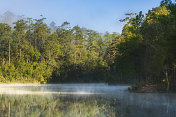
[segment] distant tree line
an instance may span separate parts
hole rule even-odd
[[[93,30],[91,30],[77,26],[71,27],[69,22],[65,22],[60,26],[55,26],[54,22],[51,23],[51,27],[44,23],[45,18],[35,19],[28,18],[27,20],[19,20],[15,22],[13,28],[5,23],[0,23],[0,82],[38,82],[42,83],[55,82],[53,83],[62,82],[102,82],[117,83],[121,82],[128,83],[149,83],[156,84],[166,90],[176,90],[176,78],[175,74],[176,62],[176,4],[169,0],[162,0],[160,6],[154,8],[144,15],[141,10],[138,14],[132,13],[127,13],[125,19],[119,20],[126,23],[124,26],[121,34],[115,33],[111,34],[107,32],[103,35]]]
[[[60,26],[56,26],[52,21],[52,27],[47,26],[44,22],[45,18],[37,19],[33,19],[29,18],[26,20],[21,19],[14,23],[14,28],[5,23],[0,23],[0,80],[2,82],[39,82],[43,83],[52,82],[103,82],[106,80],[105,74],[109,68],[107,63],[105,59],[106,53],[106,48],[110,45],[112,40],[118,40],[119,35],[115,33],[111,34],[107,33],[103,35],[95,31],[83,28],[81,28],[78,26],[71,27],[69,22],[65,22]]]

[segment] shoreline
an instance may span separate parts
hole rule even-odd
[[[176,92],[171,90],[167,91],[166,89],[159,87],[155,84],[151,85],[146,84],[142,86],[140,86],[134,85],[128,88],[128,91],[134,93],[176,93]]]

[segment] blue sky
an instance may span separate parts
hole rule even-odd
[[[124,23],[120,23],[119,20],[125,17],[124,13],[131,12],[137,13],[140,11],[146,12],[154,7],[159,6],[161,0],[0,0],[0,14],[2,14],[7,11],[10,11],[18,15],[25,15],[26,17],[39,18],[41,14],[48,19],[45,22],[49,24],[53,20],[57,25],[61,25],[64,21],[66,21],[70,22],[72,26],[77,25],[90,29],[96,30],[97,31],[103,33],[107,31],[111,33],[114,32],[121,33],[122,28]]]

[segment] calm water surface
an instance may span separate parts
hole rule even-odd
[[[0,117],[176,117],[176,94],[158,93],[131,93],[127,91],[129,86],[111,86],[107,84],[55,84],[53,85],[0,85]]]

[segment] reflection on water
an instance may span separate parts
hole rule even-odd
[[[112,100],[108,101],[106,99],[102,98],[96,99],[98,98],[92,97],[84,97],[60,96],[54,95],[56,96],[31,96],[33,95],[27,96],[29,95],[23,96],[16,95],[14,96],[10,96],[4,95],[6,96],[0,96],[1,101],[0,103],[1,107],[0,109],[1,111],[0,116],[3,117],[11,116],[14,117],[107,117],[115,117],[116,108],[114,107],[118,105],[116,100]]]
[[[26,85],[28,86],[22,85],[0,85],[0,117],[176,117],[176,94],[150,94],[130,93],[126,90],[129,86],[109,86],[106,84],[66,84],[62,85]]]

